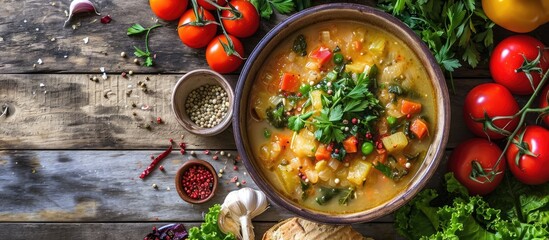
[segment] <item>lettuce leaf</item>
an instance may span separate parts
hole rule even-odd
[[[202,223],[200,227],[194,227],[189,230],[189,235],[188,239],[191,240],[237,240],[233,234],[225,234],[219,230],[217,221],[221,208],[221,204],[214,204],[204,216],[204,223]]]
[[[398,233],[408,239],[484,239],[488,240],[497,239],[549,239],[549,184],[534,186],[523,185],[508,174],[502,183],[494,193],[487,197],[473,196],[468,196],[466,188],[454,178],[451,172],[445,175],[447,191],[439,193],[432,189],[423,190],[411,201],[395,213],[395,226]]]

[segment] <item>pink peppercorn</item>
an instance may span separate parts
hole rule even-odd
[[[213,175],[206,167],[199,165],[192,166],[183,173],[182,184],[184,191],[190,198],[198,200],[204,199],[212,194],[214,179]]]

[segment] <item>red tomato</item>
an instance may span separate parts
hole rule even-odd
[[[232,5],[239,11],[241,16],[233,20],[229,18],[235,17],[235,14],[229,10],[223,10],[221,14],[222,18],[222,22],[227,32],[232,35],[243,38],[251,36],[257,31],[259,27],[260,19],[259,15],[256,9],[250,2],[243,0],[234,0],[229,2],[230,5]]]
[[[490,59],[490,71],[494,81],[504,86],[514,94],[525,95],[533,93],[534,90],[529,80],[524,72],[516,72],[523,64],[525,56],[530,61],[534,60],[539,54],[538,46],[543,49],[545,47],[542,42],[533,37],[526,35],[514,35],[503,40],[495,47]],[[539,65],[536,67],[541,67],[545,73],[549,67],[549,51],[545,51]],[[542,76],[539,72],[531,71],[533,79],[534,88],[538,86]]]
[[[549,106],[549,84],[545,86],[545,87],[540,94],[539,99],[539,106],[540,108],[544,108]],[[549,126],[549,114],[547,114],[542,117],[543,122],[548,126]]]
[[[154,14],[159,18],[163,20],[170,21],[178,19],[185,11],[188,5],[188,0],[149,0],[150,6]]]
[[[542,127],[536,125],[532,125],[526,127],[523,131],[522,130],[514,140],[519,140],[522,133],[522,145],[521,147],[532,154],[521,154],[518,146],[512,143],[506,152],[506,155],[509,167],[514,176],[520,181],[526,184],[541,184],[549,181],[549,131]]]
[[[491,192],[499,185],[503,178],[506,166],[506,162],[504,158],[495,166],[499,157],[502,153],[502,150],[496,145],[485,139],[477,138],[473,138],[463,142],[454,149],[448,161],[448,167],[449,171],[453,172],[456,179],[468,189],[470,195],[485,195]],[[476,181],[470,178],[473,168],[473,162],[479,163],[481,168],[489,176],[485,177],[476,175]],[[491,181],[489,172],[496,168],[496,174]]]
[[[233,54],[228,54],[225,50],[221,43],[228,45],[227,37],[224,35],[219,35],[211,41],[206,50],[206,59],[211,69],[220,73],[229,73],[234,71],[240,67],[243,62],[243,59]],[[242,44],[236,37],[229,35],[229,36],[232,41],[234,46],[234,50],[242,57],[244,56],[244,49]]]
[[[186,12],[183,15],[180,19],[179,22],[178,34],[182,42],[186,45],[192,48],[201,48],[206,46],[212,40],[215,35],[217,30],[217,26],[214,22],[206,25],[200,26],[186,25],[182,27],[181,26],[188,23],[192,23],[196,21],[196,16],[193,10],[191,9]],[[207,11],[203,11],[204,15],[203,13],[202,19],[205,21],[215,21],[214,17],[211,13]],[[202,11],[199,9],[199,16]]]
[[[218,9],[215,6],[209,3],[205,0],[197,0],[198,5],[202,6],[204,9],[212,11]],[[215,2],[218,6],[225,6],[227,2],[226,0],[215,0],[211,2]]]
[[[502,85],[494,83],[485,83],[475,87],[466,95],[463,111],[463,115],[466,126],[477,136],[493,139],[500,139],[506,136],[487,129],[484,131],[483,123],[475,121],[475,119],[484,119],[486,113],[487,117],[506,116],[511,116],[515,114],[519,111],[519,105],[508,90]],[[518,118],[511,119],[500,119],[493,122],[495,126],[499,127],[511,132],[515,129],[518,123]]]

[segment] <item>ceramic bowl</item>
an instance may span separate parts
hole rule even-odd
[[[171,101],[172,103],[172,110],[179,124],[187,131],[197,135],[208,136],[212,136],[223,132],[230,124],[233,111],[234,95],[234,91],[226,79],[218,73],[208,69],[198,69],[189,72],[179,79],[173,89]],[[222,87],[228,95],[229,103],[228,110],[221,122],[214,127],[208,128],[201,127],[192,121],[189,117],[185,109],[187,98],[192,91],[204,85],[218,85]]]
[[[362,5],[345,3],[334,3],[322,5],[307,9],[291,16],[273,28],[258,44],[248,58],[241,73],[236,90],[235,113],[233,117],[233,125],[237,147],[245,165],[254,181],[267,195],[271,201],[304,218],[316,221],[339,224],[365,222],[373,220],[391,213],[413,198],[425,185],[435,172],[443,156],[448,137],[450,118],[449,97],[445,80],[440,68],[432,54],[422,40],[409,28],[402,22],[390,15],[379,10]],[[298,30],[316,23],[335,20],[347,20],[366,23],[385,30],[401,40],[410,47],[427,71],[434,88],[436,100],[436,129],[430,133],[432,137],[432,143],[427,152],[426,157],[419,167],[418,171],[412,178],[406,189],[391,199],[376,207],[359,212],[347,214],[330,214],[307,209],[283,195],[270,183],[260,169],[260,163],[251,150],[247,130],[247,115],[250,105],[248,99],[258,71],[274,49],[283,41],[288,41],[289,37]]]
[[[176,173],[175,182],[177,192],[180,197],[185,201],[192,204],[199,204],[204,203],[210,200],[214,196],[217,189],[218,181],[218,177],[216,172],[212,165],[206,161],[198,159],[192,159],[185,162]],[[211,194],[206,198],[198,200],[190,197],[186,194],[184,190],[182,181],[184,174],[189,168],[195,166],[202,166],[209,170],[212,173],[214,181],[212,184]]]

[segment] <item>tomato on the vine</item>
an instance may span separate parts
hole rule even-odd
[[[221,14],[222,18],[222,23],[228,33],[234,36],[243,38],[251,36],[258,30],[260,21],[260,17],[254,5],[247,1],[243,0],[234,0],[229,2],[239,13],[235,13],[231,10],[223,10]]]
[[[188,5],[188,0],[151,0],[149,1],[151,9],[155,15],[159,18],[163,20],[170,21],[178,19],[185,11]]]
[[[532,94],[534,90],[540,83],[542,74],[538,71],[532,70],[530,73],[532,77],[532,84],[523,71],[519,70],[525,61],[525,57],[529,63],[539,55],[540,47],[543,51],[544,44],[536,38],[526,35],[515,35],[507,38],[500,42],[494,49],[489,62],[491,75],[494,81],[504,86],[512,92],[510,93],[521,95]],[[549,69],[549,52],[544,50],[539,64],[531,67],[540,68],[545,72]]]
[[[205,0],[197,0],[198,5],[202,6],[204,9],[212,11],[218,9],[215,6],[209,3]],[[226,0],[214,0],[211,2],[215,2],[217,5],[221,6],[225,6],[227,2]]]
[[[549,106],[549,84],[547,85],[546,85],[540,94],[539,99],[539,107],[541,108],[545,108]],[[541,117],[544,123],[548,126],[549,126],[549,114],[547,114]]]
[[[494,83],[485,83],[475,87],[466,95],[463,111],[463,117],[466,125],[475,135],[486,138],[495,139],[500,139],[506,136],[491,130],[485,126],[481,120],[485,119],[486,117],[491,118],[498,116],[512,116],[519,111],[519,105],[510,92],[502,85]],[[511,132],[515,129],[518,123],[517,117],[512,119],[499,119],[492,121],[493,125],[501,129]]]
[[[232,72],[236,70],[240,67],[243,62],[244,48],[241,42],[235,36],[228,35],[232,42],[233,48],[232,50],[226,36],[222,34],[214,38],[209,44],[206,50],[206,58],[207,62],[211,69],[219,73],[228,73]]]
[[[506,152],[507,159],[509,168],[515,177],[520,181],[526,184],[541,184],[549,181],[549,131],[541,126],[534,125],[530,125],[521,130],[514,139],[517,143],[511,143]]]
[[[470,195],[485,195],[493,191],[502,181],[506,166],[506,162],[503,157],[497,165],[498,159],[502,154],[502,150],[496,145],[485,139],[478,138],[474,138],[465,141],[458,145],[452,153],[448,161],[448,167],[449,171],[453,172],[456,179],[468,189]]]
[[[197,18],[193,8],[185,12],[179,21],[178,34],[182,42],[186,45],[192,48],[201,48],[207,46],[216,34],[217,29],[217,25],[214,23],[215,19],[213,15],[209,12],[201,9],[197,10],[199,15],[203,21],[196,22]]]

